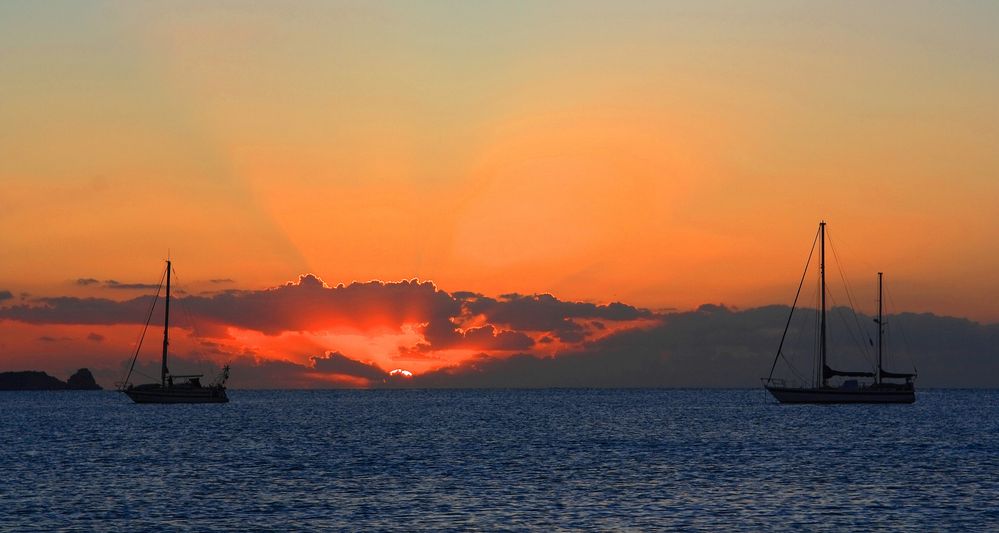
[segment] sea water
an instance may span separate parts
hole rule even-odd
[[[231,391],[229,405],[136,405],[117,392],[0,392],[0,531],[105,530],[178,531],[500,529],[872,530],[999,530],[999,391],[921,390],[915,405],[779,406],[762,390],[455,390]]]

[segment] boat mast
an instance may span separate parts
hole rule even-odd
[[[171,274],[171,261],[167,260],[165,309],[164,328],[161,374],[161,386],[166,387],[166,379],[168,371],[167,367],[168,339],[169,317],[170,292]]]
[[[826,378],[825,373],[827,349],[826,314],[826,293],[825,270],[825,222],[821,220],[820,225],[821,252],[820,255],[820,283],[821,303],[820,326],[820,339],[819,360],[820,386],[826,387]]]
[[[878,272],[878,349],[877,369],[876,378],[876,383],[880,383],[882,378],[882,364],[883,342],[883,272]]]

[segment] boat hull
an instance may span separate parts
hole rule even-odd
[[[852,403],[865,404],[910,404],[915,402],[915,393],[913,389],[836,389],[832,388],[814,389],[767,386],[766,388],[780,403],[797,404],[848,404]]]
[[[160,387],[150,388],[137,387],[124,390],[126,395],[136,403],[145,404],[188,404],[211,403],[225,403],[229,401],[224,388],[220,387],[186,388],[164,388]]]

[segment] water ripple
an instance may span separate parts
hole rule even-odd
[[[138,407],[114,392],[0,393],[0,530],[153,530],[160,531],[386,529],[529,529],[854,530],[999,529],[999,393],[992,391],[926,391],[908,406],[778,406],[756,391],[657,390],[498,390],[486,391],[232,391],[230,405]]]

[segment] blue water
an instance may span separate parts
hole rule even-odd
[[[135,405],[115,392],[0,392],[0,530],[158,530],[501,529],[759,529],[898,530],[999,529],[999,391],[924,391],[913,406],[780,406],[757,390],[236,391],[228,405],[172,406]]]

